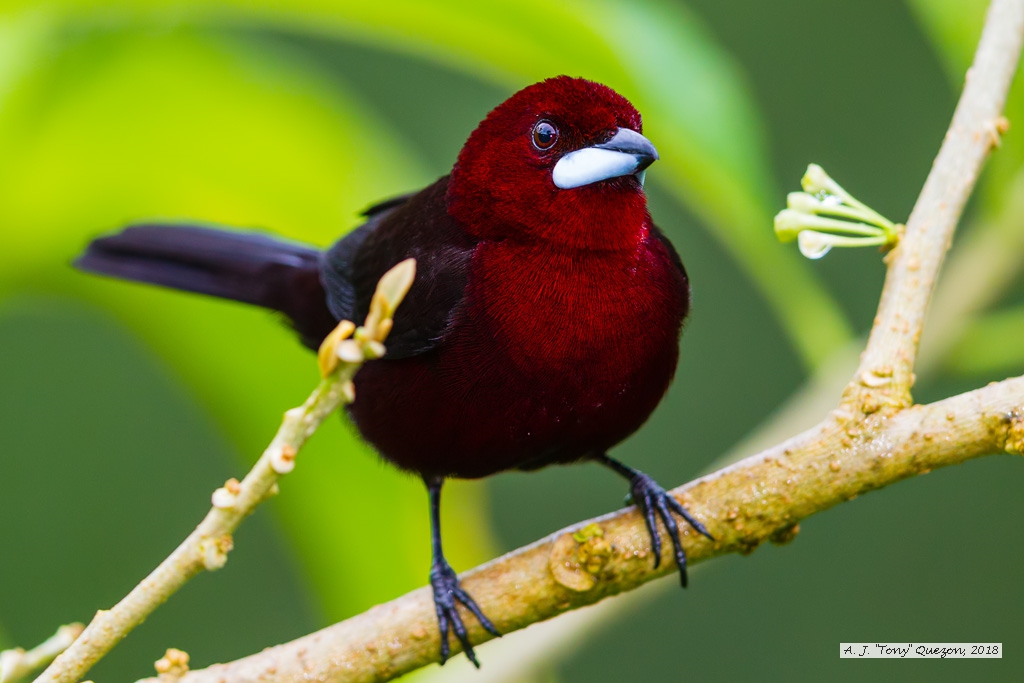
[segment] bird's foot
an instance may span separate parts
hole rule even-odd
[[[480,666],[462,620],[456,608],[456,603],[461,603],[473,614],[486,631],[497,637],[501,635],[486,616],[482,612],[473,599],[461,588],[456,574],[443,557],[435,560],[430,573],[430,578],[441,640],[441,665],[446,662],[450,653],[448,637],[449,625],[460,642],[467,657],[477,669]]]
[[[684,588],[687,584],[687,558],[680,539],[678,526],[671,512],[677,513],[698,532],[713,541],[714,539],[702,524],[697,520],[670,494],[649,476],[634,469],[630,481],[632,501],[638,506],[644,517],[651,539],[655,569],[660,565],[662,543],[656,520],[656,515],[662,519],[673,543],[675,560],[680,572],[681,583]]]

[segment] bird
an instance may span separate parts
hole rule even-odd
[[[444,555],[440,525],[441,489],[447,478],[476,479],[509,470],[534,470],[551,464],[598,463],[625,478],[650,534],[654,567],[660,564],[662,543],[659,518],[670,538],[682,586],[686,586],[686,556],[674,514],[713,541],[707,529],[650,476],[609,456],[608,451],[640,428],[666,393],[676,371],[683,324],[690,310],[690,282],[678,253],[650,216],[644,185],[646,171],[660,156],[643,132],[641,115],[625,97],[598,82],[562,75],[527,86],[493,109],[469,136],[449,173],[422,190],[374,204],[363,212],[364,221],[325,250],[256,231],[173,223],[141,223],[93,240],[74,263],[84,271],[253,304],[285,315],[304,345],[315,350],[340,321],[364,319],[378,279],[398,262],[414,257],[418,274],[395,317],[383,358],[366,362],[354,377],[355,399],[345,409],[359,432],[385,460],[422,478],[428,491],[432,557],[429,575],[440,637],[440,663],[450,658],[450,630],[474,666],[480,665],[457,607],[459,603],[493,636],[501,634],[463,587]]]

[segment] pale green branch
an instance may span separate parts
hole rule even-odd
[[[907,223],[905,234],[892,252],[877,315],[857,373],[844,394],[844,406],[857,412],[894,411],[910,405],[916,355],[929,301],[959,218],[990,150],[997,145],[1005,125],[1002,114],[1010,84],[1017,68],[1024,31],[1024,4],[1018,0],[992,0],[973,64],[966,76],[966,84],[939,152]]]
[[[75,683],[98,661],[192,577],[204,570],[217,570],[225,564],[233,543],[232,535],[242,521],[262,502],[274,494],[280,477],[293,469],[297,453],[326,417],[332,414],[345,402],[353,399],[352,378],[365,359],[379,357],[383,352],[382,342],[391,328],[391,316],[411,285],[415,272],[414,262],[410,259],[399,264],[381,278],[365,325],[357,329],[351,322],[343,321],[325,341],[320,354],[320,364],[325,377],[302,406],[287,411],[276,435],[255,465],[241,482],[232,479],[212,495],[213,506],[201,523],[157,568],[111,609],[99,611],[80,636],[36,679],[37,683]]]
[[[935,303],[928,315],[927,324],[928,333],[923,339],[915,370],[920,376],[949,361],[958,367],[963,345],[973,346],[989,333],[982,317],[982,329],[974,330],[974,320],[1011,286],[1024,264],[1021,255],[1024,251],[1024,169],[1021,169],[1002,193],[1005,198],[1001,207],[983,219],[965,236],[951,255],[943,277],[935,291]],[[971,342],[961,338],[966,336],[972,337]]]
[[[20,648],[11,649],[0,652],[0,683],[16,683],[40,668],[48,664],[75,641],[85,628],[83,624],[77,623],[60,626],[55,634],[39,645],[27,651]]]

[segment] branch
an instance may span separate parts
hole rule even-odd
[[[77,623],[60,626],[55,634],[41,644],[28,651],[18,648],[0,652],[0,683],[15,683],[26,677],[34,671],[48,664],[75,641],[85,628],[83,624]]]
[[[1003,194],[1003,206],[966,234],[951,257],[935,293],[935,304],[929,314],[927,322],[929,333],[923,340],[916,364],[916,373],[921,375],[948,361],[949,356],[973,327],[972,323],[1002,294],[1011,286],[1024,264],[1019,257],[1024,249],[1024,172],[1022,168],[1016,174]]]
[[[1024,448],[1024,378],[1012,379],[927,406],[912,406],[913,369],[926,309],[954,230],[986,156],[1006,125],[1000,114],[1019,58],[1024,27],[1024,0],[993,0],[972,69],[945,139],[899,243],[888,258],[889,267],[878,313],[856,377],[846,388],[840,407],[815,427],[785,443],[673,491],[674,496],[709,527],[718,540],[713,543],[686,529],[683,540],[692,563],[730,552],[749,553],[767,538],[782,544],[794,538],[800,520],[856,496],[912,476],[999,450],[1019,454]],[[465,574],[463,585],[504,634],[635,587],[674,570],[668,556],[655,571],[645,524],[633,508],[578,524]],[[300,681],[386,681],[437,660],[439,644],[430,592],[424,588],[351,619],[292,642],[237,661],[186,674],[181,683],[217,682],[233,680]],[[491,638],[472,620],[468,620],[474,643]]]
[[[718,542],[711,542],[687,529],[683,538],[691,564],[731,552],[749,553],[767,539],[782,543],[792,538],[801,519],[864,493],[918,474],[1000,450],[1019,453],[1024,447],[1024,380],[1021,376],[933,404],[906,409],[893,418],[876,418],[876,424],[864,425],[837,412],[824,423],[790,441],[673,491],[674,495],[712,531]],[[634,507],[572,526],[463,575],[462,584],[503,634],[633,588],[675,571],[667,548],[659,569],[654,569],[644,520]],[[179,683],[214,683],[244,680],[295,682],[307,680],[376,682],[388,680],[438,660],[439,644],[431,593],[423,587],[396,600],[302,638],[237,661],[188,673]],[[474,621],[469,634],[475,644],[491,638]]]
[[[945,255],[951,243],[955,228],[989,151],[998,144],[1006,125],[1002,113],[1009,87],[1018,64],[1024,27],[1024,4],[1016,0],[992,0],[972,67],[967,71],[965,87],[942,145],[906,226],[906,233],[890,255],[890,262],[876,318],[857,373],[844,394],[844,404],[855,411],[868,413],[883,409],[889,412],[911,405],[914,363],[929,301]]]
[[[211,510],[191,534],[149,575],[112,609],[99,611],[78,639],[45,670],[35,683],[75,683],[121,640],[190,579],[205,569],[212,571],[223,567],[233,544],[232,535],[242,521],[262,502],[276,493],[278,480],[293,469],[297,453],[326,417],[335,412],[342,403],[353,399],[352,378],[365,359],[380,357],[385,350],[381,344],[391,327],[391,316],[411,285],[415,272],[414,260],[410,259],[397,265],[380,279],[365,325],[357,330],[352,322],[343,321],[323,343],[319,359],[324,378],[302,406],[287,411],[276,436],[242,482],[232,479],[213,493]]]

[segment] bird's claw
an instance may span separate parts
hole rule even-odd
[[[678,526],[671,512],[677,513],[698,532],[710,539],[715,540],[702,524],[697,520],[671,495],[650,477],[642,472],[636,472],[630,479],[632,499],[639,508],[644,517],[651,539],[655,569],[660,565],[662,544],[657,525],[656,516],[660,517],[666,528],[673,543],[675,560],[680,572],[681,583],[684,588],[687,584],[687,558],[680,539]]]
[[[461,617],[456,608],[456,603],[461,603],[474,615],[484,629],[496,637],[501,635],[486,616],[482,612],[475,602],[462,588],[454,571],[443,558],[435,561],[430,573],[430,579],[440,634],[441,649],[440,653],[442,666],[446,662],[450,654],[450,647],[448,637],[449,625],[461,644],[468,659],[479,669],[479,664]]]

